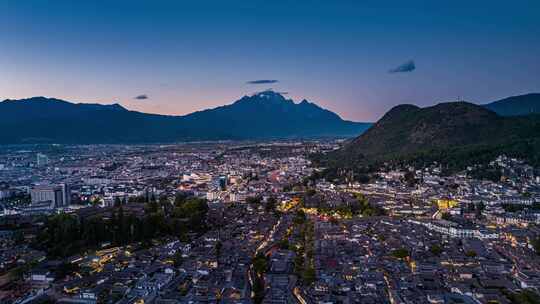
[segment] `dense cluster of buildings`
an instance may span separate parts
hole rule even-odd
[[[444,175],[438,164],[425,168],[388,168],[372,175],[367,183],[355,183],[354,172],[346,172],[343,181],[308,178],[321,169],[312,167],[307,155],[336,149],[336,141],[237,143],[233,142],[137,146],[64,146],[8,147],[0,153],[0,301],[4,303],[37,303],[47,301],[63,303],[270,303],[511,303],[512,296],[526,291],[536,294],[540,289],[540,181],[537,171],[518,160],[501,156],[489,164],[501,172],[500,180],[472,179],[473,168],[457,174]],[[157,208],[173,208],[178,193],[204,199],[208,206],[205,229],[184,234],[169,233],[146,242],[132,242],[127,245],[104,242],[69,256],[53,256],[39,245],[48,215],[71,214],[84,221],[99,217],[108,223],[122,205],[122,212],[138,218],[144,217],[151,203],[160,202]]]

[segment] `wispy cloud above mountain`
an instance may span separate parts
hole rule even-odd
[[[280,82],[277,80],[264,79],[261,79],[259,80],[255,80],[247,81],[246,84],[254,85],[261,84],[271,84]]]
[[[394,68],[389,70],[389,73],[405,73],[414,71],[416,69],[415,62],[412,60],[410,60]]]
[[[135,97],[134,98],[134,99],[139,100],[144,100],[149,99],[148,95],[144,94],[140,94],[142,95],[139,95]]]

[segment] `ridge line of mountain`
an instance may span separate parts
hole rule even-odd
[[[498,102],[497,112],[485,106],[466,102],[448,102],[422,108],[412,105],[399,105],[392,108],[366,132],[351,140],[339,150],[325,156],[317,155],[312,159],[321,166],[328,168],[331,176],[336,176],[345,169],[357,170],[357,172],[365,172],[383,166],[395,164],[407,164],[419,168],[437,162],[444,165],[447,171],[452,172],[471,166],[488,162],[502,154],[523,159],[534,166],[540,166],[540,112],[517,111],[514,107],[512,112],[503,111],[508,102],[514,106],[524,101],[527,107],[540,104],[540,94],[528,94],[525,98],[521,96],[511,97]]]
[[[118,104],[107,105],[79,103],[74,103],[54,98],[37,97],[19,100],[7,100],[0,103],[0,127],[9,132],[0,133],[0,143],[23,143],[46,142],[69,143],[108,143],[112,142],[129,143],[168,142],[204,140],[285,138],[340,137],[350,137],[361,133],[372,124],[344,120],[338,115],[313,103],[305,101],[295,103],[278,93],[266,91],[249,96],[245,96],[233,103],[180,116],[172,116],[157,114],[149,114],[127,109]]]

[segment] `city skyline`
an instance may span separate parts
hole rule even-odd
[[[298,2],[243,2],[222,3],[210,1],[201,3],[163,1],[158,3],[140,2],[96,2],[90,3],[31,1],[23,3],[6,1],[0,4],[0,33],[5,43],[0,59],[4,71],[0,76],[1,99],[16,99],[34,96],[45,96],[80,102],[119,103],[129,109],[151,113],[181,115],[230,103],[245,95],[270,88],[282,92],[297,102],[305,98],[335,112],[345,119],[356,121],[375,121],[394,105],[408,103],[424,106],[446,101],[461,99],[477,103],[487,103],[504,97],[539,91],[539,64],[535,56],[540,50],[540,23],[536,17],[539,7],[534,1],[519,1],[508,5],[503,2],[455,2],[450,5],[413,3],[402,5],[359,4],[347,1],[336,3],[314,2],[309,5]]]
[[[444,304],[540,304],[540,17],[540,1],[452,1],[264,0],[93,0],[0,0],[0,173],[0,304],[293,304]]]

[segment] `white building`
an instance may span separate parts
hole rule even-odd
[[[39,153],[37,155],[37,166],[45,166],[49,163],[49,159],[45,154]]]
[[[69,187],[67,184],[62,184],[58,185],[38,185],[34,187],[30,190],[31,199],[32,205],[40,203],[49,202],[51,203],[51,208],[55,208],[68,206],[70,203],[70,199],[71,195]]]

